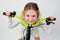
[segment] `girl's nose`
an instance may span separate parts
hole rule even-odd
[[[32,16],[31,18],[30,16],[29,20],[33,20]]]

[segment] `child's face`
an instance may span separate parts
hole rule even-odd
[[[31,10],[26,11],[25,14],[24,18],[27,23],[30,24],[34,24],[37,20],[37,11],[31,9]]]

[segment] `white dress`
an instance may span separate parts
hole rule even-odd
[[[20,24],[19,36],[18,38],[22,39],[24,36],[25,34],[26,36],[26,27],[21,24],[20,21],[20,20],[13,21],[16,19],[10,18],[9,19],[9,28],[13,28],[18,26]],[[42,23],[38,26],[33,28],[31,28],[31,36],[36,37],[40,36],[39,35],[39,28],[42,27],[44,31],[48,26],[44,29],[43,25],[47,25],[43,23],[45,23],[46,22]]]

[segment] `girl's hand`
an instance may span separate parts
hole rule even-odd
[[[6,13],[6,17],[7,15],[10,19],[11,18],[10,13],[10,11],[7,11]]]
[[[56,17],[52,16],[47,17],[51,20],[48,21],[54,21],[54,18]]]
[[[7,15],[9,18],[10,14],[10,11],[7,11],[6,13],[6,17]]]
[[[51,23],[56,24],[52,21],[55,21],[57,19],[53,16],[49,16],[46,21],[47,25],[49,25]]]

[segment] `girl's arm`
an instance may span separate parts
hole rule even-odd
[[[20,23],[18,19],[14,18],[16,19],[12,18],[8,18],[9,22],[8,23],[9,28],[14,28],[15,27]]]
[[[42,25],[41,23],[40,27],[45,33],[50,34],[54,31],[55,27],[54,28],[55,25],[51,23],[52,24],[46,25],[46,22],[42,22]]]
[[[44,31],[48,33],[51,33],[54,29],[54,25],[53,21],[55,21],[57,19],[52,16],[48,16],[50,17],[46,18],[46,21],[43,21],[43,25],[40,25],[43,30]]]
[[[8,25],[9,23],[9,28],[14,28],[15,27],[20,23],[19,20],[17,20],[13,18],[12,19],[11,12],[10,11],[6,11],[8,12],[4,13],[8,18],[9,21]]]

